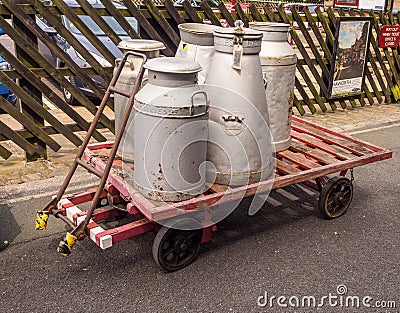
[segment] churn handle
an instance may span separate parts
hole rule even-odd
[[[208,95],[205,91],[201,90],[197,90],[199,91],[195,91],[191,96],[191,100],[190,115],[192,116],[194,113],[194,97],[199,94],[203,94],[205,96],[206,104],[205,109],[205,113],[207,113],[209,109],[209,100]]]

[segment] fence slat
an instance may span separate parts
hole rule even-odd
[[[24,138],[19,135],[10,128],[4,123],[0,120],[0,133],[4,135],[8,140],[11,140],[20,147],[28,153],[32,155],[36,152],[36,150],[35,146],[30,143]]]
[[[83,83],[91,89],[98,98],[103,98],[104,92],[99,87],[91,78],[81,71],[79,66],[72,60],[70,56],[63,51],[48,35],[37,26],[35,22],[26,18],[26,16],[19,8],[15,7],[13,13],[18,16],[20,20],[24,22],[26,26],[30,28],[37,38],[46,44],[51,49],[52,53],[68,66],[75,75],[79,76]],[[57,19],[57,18],[51,15],[46,15],[46,9],[40,1],[36,0],[28,0],[34,2],[35,8],[39,14],[46,16],[49,23],[58,30],[55,25],[60,26],[60,30],[67,30]],[[114,126],[105,116],[101,116],[101,123],[114,132]],[[88,110],[95,114],[97,108],[93,105],[87,105]],[[97,61],[95,63],[99,66],[103,75],[106,75],[104,70]],[[109,101],[111,107],[112,106],[111,101]],[[98,73],[100,72],[94,67]]]
[[[193,8],[188,0],[184,0],[182,4],[183,8],[190,18],[192,22],[197,23],[202,23],[202,21],[198,15],[196,10]]]
[[[0,71],[0,79],[3,85],[13,92],[16,95],[28,106],[35,111],[41,116],[48,122],[55,127],[59,133],[63,134],[64,136],[77,146],[78,146],[83,142],[63,124],[50,113],[37,101],[24,90],[15,83],[6,75]],[[21,120],[18,121],[21,122]]]
[[[255,7],[254,3],[250,3],[250,4],[249,8],[252,16],[255,21],[263,22],[264,20],[256,6]]]
[[[238,16],[242,21],[246,27],[249,27],[249,20],[243,10],[238,1],[234,6],[235,11]]]
[[[176,47],[178,46],[180,41],[180,37],[162,15],[160,12],[151,0],[143,0],[143,2],[148,10],[154,18],[154,19],[160,26],[162,30],[166,33],[168,37]]]
[[[92,107],[92,111],[96,109],[90,100],[78,89],[73,86],[64,76],[64,74],[54,68],[29,42],[30,39],[25,36],[25,34],[18,32],[6,21],[0,16],[0,27],[12,38],[20,38],[25,39],[20,42],[21,47],[44,69],[46,70],[51,77],[57,81],[59,85],[66,87],[72,94],[83,106],[88,107],[90,104]],[[64,101],[60,99],[54,104],[62,108],[66,107],[71,111],[70,107],[65,104]],[[75,139],[71,142],[77,142]],[[20,97],[20,96],[17,92],[17,96]],[[59,106],[61,102],[62,107]]]
[[[218,26],[222,26],[222,25],[219,20],[215,15],[208,3],[207,0],[203,0],[200,4],[200,5],[203,10],[205,14],[211,22],[214,25]]]
[[[115,32],[104,20],[97,12],[96,10],[93,10],[93,8],[89,3],[87,0],[77,0],[78,4],[80,5],[87,15],[89,15],[93,20],[102,30],[110,39],[115,45],[119,45],[118,44],[121,40],[117,34]]]
[[[184,23],[186,23],[185,22],[184,18],[180,15],[178,10],[176,8],[172,0],[165,0],[164,3],[165,6],[168,12],[174,20],[178,25]]]
[[[0,43],[0,54],[26,79],[37,88],[39,89],[55,104],[82,127],[82,130],[87,130],[89,127],[89,123],[82,118],[79,114],[68,105],[60,98],[44,83],[38,78],[27,68],[18,60]],[[94,133],[94,138],[99,141],[106,141],[106,138],[96,131]]]
[[[268,21],[273,22],[277,22],[276,17],[276,16],[269,6],[268,4],[263,7],[265,15],[266,15]]]
[[[0,155],[3,159],[7,160],[12,154],[9,150],[7,150],[4,146],[0,145]]]
[[[113,64],[115,60],[115,57],[93,33],[83,21],[76,15],[72,11],[66,3],[62,0],[52,0],[57,6],[62,14],[66,16],[74,25],[88,40],[100,53],[111,64]],[[98,62],[83,46],[76,37],[72,35],[70,31],[65,28],[60,22],[58,27],[56,28],[68,42],[70,44],[84,57],[87,62],[93,66],[98,64]],[[102,67],[99,63],[99,74],[103,76],[103,78],[108,78],[103,71]]]
[[[219,3],[218,7],[221,13],[224,18],[228,23],[231,26],[229,27],[234,27],[234,23],[235,21],[231,14],[226,7],[222,1],[221,3]]]
[[[134,28],[133,28],[120,12],[111,1],[107,0],[100,0],[101,2],[105,7],[109,14],[115,18],[119,24],[131,38],[136,39],[137,39],[141,38]]]
[[[0,108],[2,109],[15,119],[23,125],[37,138],[48,145],[53,151],[58,151],[61,147],[55,140],[50,137],[45,133],[29,118],[23,114],[15,107],[4,98],[0,96]]]
[[[166,49],[162,52],[167,56],[174,56],[175,52],[169,47],[168,46],[166,42],[158,33],[150,23],[144,16],[133,2],[129,0],[122,0],[123,4],[127,7],[129,11],[136,20],[137,20],[141,27],[148,36],[153,39],[162,42],[166,47]]]

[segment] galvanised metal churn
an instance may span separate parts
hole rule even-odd
[[[271,138],[268,126],[268,110],[259,55],[261,47],[262,32],[250,29],[244,29],[241,21],[237,21],[235,28],[219,29],[214,31],[214,41],[215,53],[206,80],[206,89],[210,99],[209,143],[207,160],[214,165],[207,168],[207,181],[227,185],[242,185],[254,183],[271,177],[274,165],[272,154]]]
[[[189,199],[205,191],[206,154],[207,148],[209,100],[206,93],[197,83],[197,73],[201,70],[201,66],[196,62],[181,58],[167,57],[149,60],[144,66],[148,71],[148,83],[136,94],[134,102],[135,115],[134,124],[134,148],[135,160],[133,185],[141,194],[150,199],[162,201],[179,201]]]
[[[132,39],[128,40],[122,41],[117,45],[123,52],[132,51],[139,52],[146,55],[148,59],[155,58],[160,56],[160,50],[166,49],[165,48],[164,44],[158,41],[141,39]],[[128,59],[116,83],[116,88],[129,93],[132,89],[137,77],[139,69],[143,60],[144,59],[131,55]],[[132,111],[118,149],[118,155],[122,156],[124,161],[133,161],[134,157],[133,148],[133,125],[130,124],[133,120],[134,111]],[[118,130],[128,101],[128,98],[115,92],[114,99],[115,125],[116,130]],[[120,61],[116,60],[116,69]],[[144,81],[148,78],[145,72]]]
[[[295,52],[288,42],[289,24],[264,22],[255,22],[250,24],[250,28],[263,31],[263,36],[260,55],[261,62],[264,79],[269,115],[269,125],[273,140],[276,152],[289,149],[291,141],[290,136],[291,126],[292,110],[294,95],[294,88],[297,57]]]
[[[181,39],[175,56],[189,59],[198,62],[202,66],[202,70],[198,74],[198,80],[199,84],[205,84],[205,78],[209,70],[211,61],[214,55],[214,44],[213,31],[222,28],[218,26],[196,23],[183,23],[178,25]]]

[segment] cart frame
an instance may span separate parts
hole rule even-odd
[[[291,129],[292,143],[288,150],[276,153],[275,157],[276,165],[275,176],[269,180],[234,188],[218,185],[212,185],[204,194],[189,200],[173,203],[156,202],[146,199],[123,178],[121,157],[115,159],[102,194],[86,230],[86,234],[100,247],[104,249],[111,247],[114,243],[160,228],[159,221],[180,217],[185,218],[189,213],[205,210],[204,219],[208,218],[207,209],[223,200],[223,203],[237,200],[257,194],[298,183],[303,183],[316,190],[321,192],[319,205],[324,207],[326,198],[330,193],[338,191],[331,188],[341,189],[336,185],[344,182],[348,189],[347,193],[351,193],[346,200],[338,199],[339,203],[343,202],[344,213],[351,202],[353,190],[352,184],[353,176],[352,168],[386,159],[393,157],[391,151],[338,133],[293,116]],[[86,219],[86,211],[81,210],[78,206],[83,203],[92,201],[98,189],[94,189],[64,196],[58,203],[57,215],[65,216],[73,226],[77,226]],[[95,143],[87,146],[82,156],[89,166],[99,173],[104,173],[107,165],[107,153],[113,148],[113,143]],[[100,225],[102,221],[121,215],[121,203],[123,213],[135,216],[134,220],[126,224],[108,229],[104,228]],[[201,243],[212,239],[212,232],[216,230],[216,225],[210,225],[210,219],[201,236]],[[331,181],[327,175],[338,173],[338,177]],[[343,177],[351,169],[351,181]],[[172,270],[162,265],[166,270]]]

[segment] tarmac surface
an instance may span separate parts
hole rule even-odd
[[[400,257],[399,205],[400,201],[400,122],[395,117],[399,109],[397,105],[377,107],[369,111],[369,121],[357,120],[358,112],[305,117],[371,143],[393,150],[393,158],[354,169],[354,198],[348,212],[341,218],[329,221],[321,219],[317,209],[318,194],[303,187],[295,185],[272,192],[265,207],[253,216],[247,216],[247,200],[231,215],[219,224],[219,230],[211,242],[203,245],[198,260],[186,268],[174,273],[165,273],[152,261],[151,248],[155,233],[150,233],[124,241],[103,252],[89,238],[77,243],[71,256],[65,258],[57,254],[56,246],[65,233],[64,225],[51,217],[47,232],[34,232],[34,212],[46,205],[61,183],[62,173],[54,178],[1,187],[0,193],[0,240],[11,240],[11,246],[0,254],[0,312],[140,312],[358,312],[400,313],[399,261]],[[277,304],[278,296],[285,296],[287,305],[289,298],[315,297],[322,306],[318,308],[302,307],[283,307]],[[87,187],[93,183],[89,175],[79,174],[70,191]],[[346,300],[353,301],[358,297],[361,306],[345,308]],[[329,306],[328,295],[339,297]],[[365,307],[361,300],[366,299],[372,307]],[[383,304],[394,308],[377,308]]]

